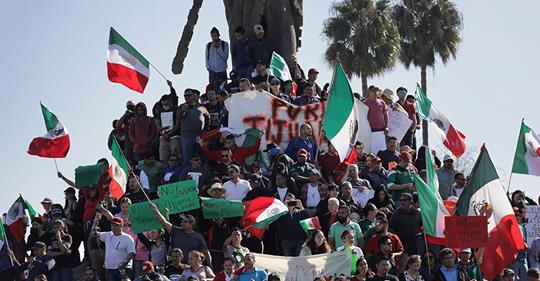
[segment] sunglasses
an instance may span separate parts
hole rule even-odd
[[[226,154],[222,154],[221,157],[223,158],[224,157],[228,157],[230,155]]]

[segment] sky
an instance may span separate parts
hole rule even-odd
[[[0,46],[2,92],[0,96],[3,107],[0,113],[5,125],[0,142],[1,155],[5,158],[0,163],[3,179],[0,194],[0,211],[5,212],[20,193],[42,213],[40,202],[45,196],[63,204],[63,191],[67,186],[57,178],[54,160],[27,155],[26,150],[32,138],[45,134],[45,128],[39,105],[40,101],[61,119],[71,135],[71,150],[66,158],[57,160],[60,170],[69,178],[74,178],[74,169],[80,165],[94,164],[101,157],[111,157],[106,144],[112,121],[122,115],[127,100],[140,101],[153,105],[168,89],[164,80],[152,68],[150,81],[143,96],[108,80],[106,70],[106,55],[109,27],[113,27],[129,41],[181,91],[186,88],[204,89],[207,73],[204,64],[204,47],[210,39],[209,32],[213,25],[220,29],[223,39],[228,40],[223,1],[205,1],[200,11],[199,20],[195,28],[183,74],[176,76],[169,70],[192,1],[108,1],[93,1],[4,1],[0,10],[0,34],[3,40]],[[521,118],[533,129],[540,131],[539,98],[537,89],[540,37],[536,28],[540,20],[536,14],[540,7],[540,1],[524,0],[512,6],[506,1],[462,0],[455,2],[463,17],[462,42],[459,47],[458,57],[444,65],[439,61],[434,68],[428,70],[428,94],[434,103],[467,138],[468,146],[478,149],[485,142],[503,183],[508,184]],[[304,69],[316,66],[320,70],[319,81],[321,85],[330,80],[332,71],[324,61],[325,40],[322,35],[323,22],[329,15],[330,1],[304,1],[304,19],[302,46],[298,51],[299,60]],[[369,84],[392,89],[405,85],[411,93],[420,79],[420,69],[412,67],[407,70],[397,62],[395,69],[369,80]],[[540,177],[513,174],[510,190],[521,189],[536,200],[540,194]],[[429,143],[443,154],[441,141],[432,135]],[[353,78],[350,85],[357,92],[361,92],[361,80]]]

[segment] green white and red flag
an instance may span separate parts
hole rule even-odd
[[[300,221],[300,226],[301,226],[303,230],[307,232],[308,230],[321,229],[319,219],[316,215],[315,217],[308,218],[304,220]]]
[[[126,187],[128,182],[129,170],[129,166],[128,162],[123,153],[120,146],[115,138],[113,138],[112,147],[111,145],[112,159],[111,164],[109,170],[109,174],[111,178],[111,181],[109,185],[109,190],[114,198],[118,201],[125,193]]]
[[[540,136],[529,127],[523,122],[522,122],[517,145],[512,169],[512,173],[526,174],[531,175],[540,176]]]
[[[281,216],[288,213],[288,209],[282,201],[272,197],[259,197],[244,203],[244,215],[240,221],[241,224],[251,233],[255,236],[261,239],[266,227]]]
[[[27,152],[31,155],[35,155],[40,157],[55,158],[65,158],[70,148],[70,140],[68,132],[61,121],[56,116],[56,115],[49,111],[44,105],[40,104],[46,127],[48,133],[43,136],[34,138],[30,144]]]
[[[7,213],[6,219],[6,223],[9,227],[10,231],[15,239],[15,240],[19,242],[24,240],[25,232],[29,219],[39,216],[35,210],[30,203],[29,203],[20,195],[18,199],[14,202]]]
[[[107,63],[108,77],[111,82],[122,84],[132,90],[143,93],[148,82],[150,73],[149,69],[150,63],[126,40],[112,27],[110,29],[108,50],[107,57]]]

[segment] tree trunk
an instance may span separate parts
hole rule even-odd
[[[427,76],[426,72],[427,66],[421,66],[421,87],[424,92],[426,95],[427,96]],[[423,120],[422,123],[422,133],[423,145],[428,145],[428,122],[425,120]]]
[[[367,82],[367,77],[366,75],[362,73],[361,75],[362,87],[362,96],[365,98],[367,98],[367,87],[368,89]]]
[[[184,62],[187,55],[189,49],[189,45],[193,35],[193,31],[196,24],[198,20],[199,15],[199,11],[202,5],[203,0],[193,0],[193,4],[188,14],[186,25],[184,27],[181,38],[178,44],[177,51],[172,63],[172,72],[175,74],[181,74],[184,66]]]

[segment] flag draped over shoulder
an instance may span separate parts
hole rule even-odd
[[[112,27],[110,29],[107,59],[107,63],[108,77],[111,82],[122,84],[132,90],[143,93],[148,82],[150,73],[149,68],[150,63],[126,40]]]
[[[512,169],[512,173],[526,174],[531,175],[540,176],[540,136],[529,127],[523,122],[522,122],[517,145]]]
[[[37,216],[37,213],[33,207],[20,195],[19,198],[13,203],[8,212],[6,218],[6,223],[9,227],[10,231],[15,239],[15,240],[19,242],[24,240],[25,231],[28,223],[28,216],[32,218]]]
[[[496,277],[500,272],[504,268],[514,261],[518,251],[525,248],[524,241],[516,218],[510,203],[506,195],[495,168],[485,147],[483,147],[472,171],[468,184],[461,195],[457,205],[457,212],[462,216],[488,216],[488,239],[487,246],[481,250],[482,254],[480,266],[485,278],[490,280]]]
[[[444,232],[445,226],[445,217],[450,215],[441,198],[439,192],[437,175],[435,169],[435,165],[433,162],[429,147],[426,147],[426,170],[427,168],[426,182],[415,173],[414,180],[420,205],[421,214],[424,230],[428,240],[428,242],[436,244],[445,244],[445,236]]]
[[[416,97],[416,105],[418,112],[422,118],[429,121],[433,124],[436,131],[443,141],[443,143],[457,158],[464,154],[466,148],[465,135],[459,131],[450,122],[442,112],[438,110],[428,98],[421,88],[417,84]]]
[[[336,64],[333,78],[330,89],[327,107],[323,117],[322,128],[328,140],[335,148],[338,154],[342,163],[349,154],[351,147],[351,141],[355,136],[355,128],[357,125],[354,107],[354,96],[348,80],[342,65],[338,62]]]
[[[41,103],[41,108],[47,130],[47,134],[41,137],[34,138],[30,144],[27,152],[32,155],[49,158],[65,158],[70,148],[70,138],[67,130],[59,119],[43,105]]]

